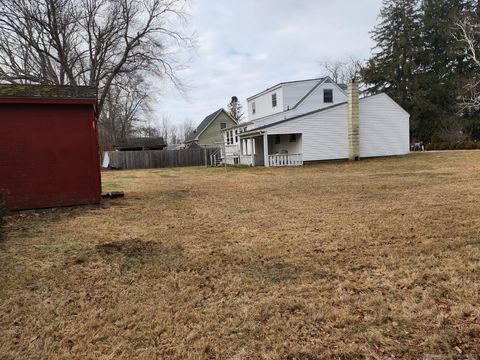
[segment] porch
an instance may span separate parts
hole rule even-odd
[[[302,133],[280,134],[270,134],[257,132],[240,136],[240,147],[239,151],[240,155],[239,160],[241,164],[252,166],[281,167],[280,166],[303,166],[302,141]]]

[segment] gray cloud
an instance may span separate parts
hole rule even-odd
[[[352,55],[367,58],[373,45],[369,33],[376,23],[382,0],[244,0],[240,1],[226,0],[221,1],[203,0],[196,0],[193,5],[189,28],[198,34],[198,46],[189,68],[179,75],[190,87],[187,100],[183,98],[171,87],[165,88],[156,108],[156,117],[159,118],[161,113],[168,113],[173,121],[180,122],[187,118],[192,119],[196,125],[208,114],[226,105],[232,95],[237,95],[244,105],[247,97],[279,82],[321,76],[319,61],[326,58],[339,59]]]

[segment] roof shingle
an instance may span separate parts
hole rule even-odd
[[[0,84],[0,98],[35,98],[58,99],[97,99],[97,90],[95,87],[81,86],[69,86],[47,85],[35,85],[13,84]]]

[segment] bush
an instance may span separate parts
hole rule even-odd
[[[451,142],[440,142],[430,143],[425,146],[426,150],[469,150],[480,149],[480,141],[464,140],[465,141]]]

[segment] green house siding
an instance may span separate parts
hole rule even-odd
[[[204,146],[218,147],[221,145],[218,143],[223,143],[224,139],[223,134],[221,127],[221,123],[225,123],[227,128],[236,125],[236,124],[225,112],[221,112],[221,113],[201,134],[198,139],[198,144]]]

